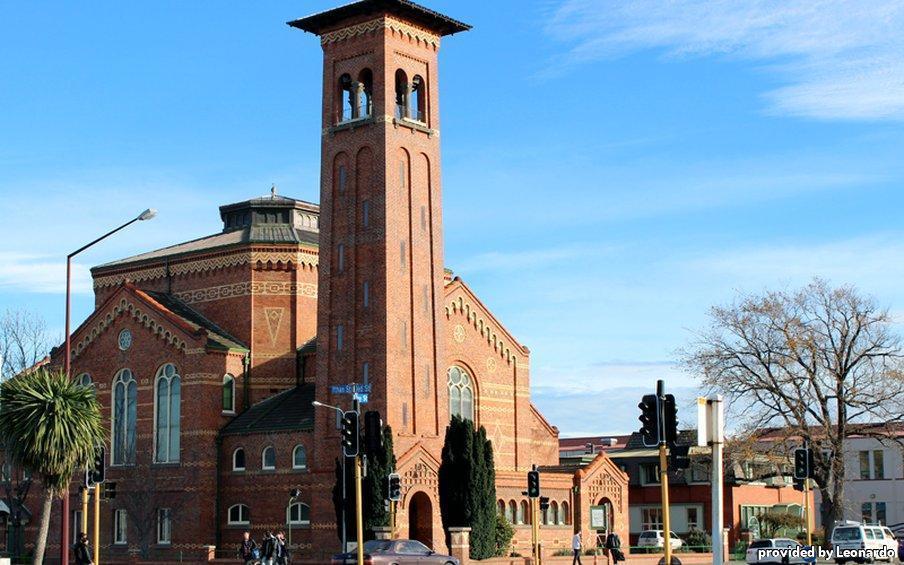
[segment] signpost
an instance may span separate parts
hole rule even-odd
[[[697,445],[702,447],[711,446],[712,452],[711,476],[712,508],[712,524],[711,533],[714,565],[723,565],[723,453],[724,431],[724,415],[723,400],[721,394],[709,398],[699,397],[697,401],[698,411],[698,424]]]

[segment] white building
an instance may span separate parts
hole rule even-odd
[[[904,431],[900,431],[897,440],[883,440],[867,437],[851,437],[846,440],[844,449],[845,469],[844,518],[848,520],[886,524],[899,534],[904,533]],[[817,510],[822,500],[817,490],[815,502]]]

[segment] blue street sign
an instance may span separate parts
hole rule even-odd
[[[371,384],[345,384],[343,385],[332,385],[331,390],[332,394],[369,394],[371,391]]]
[[[369,395],[365,393],[355,393],[353,397],[353,398],[359,402],[359,404],[367,404]]]

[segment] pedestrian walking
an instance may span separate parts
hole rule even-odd
[[[289,561],[289,552],[285,537],[284,532],[280,531],[277,535],[276,542],[275,561],[275,565],[288,565]]]
[[[275,565],[276,547],[278,543],[277,539],[272,532],[267,532],[263,543],[262,552],[262,565]]]
[[[617,563],[626,559],[620,548],[621,546],[621,541],[619,535],[611,531],[606,537],[605,546],[613,563]]]
[[[75,556],[75,561],[76,565],[89,565],[93,564],[91,553],[88,546],[88,536],[85,532],[79,534],[76,544],[74,544],[73,548]]]
[[[251,537],[250,532],[246,531],[243,534],[243,539],[238,549],[239,556],[245,565],[253,565],[258,562],[260,555],[260,550],[256,542]]]
[[[581,533],[580,529],[578,532],[573,535],[572,542],[573,558],[572,565],[582,565],[581,558],[582,544]]]

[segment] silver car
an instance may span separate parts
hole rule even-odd
[[[366,565],[459,565],[459,561],[454,557],[437,553],[432,550],[422,543],[416,540],[400,539],[402,540],[372,540],[364,543],[364,561]],[[353,551],[332,556],[331,565],[353,565],[357,563],[357,551]]]

